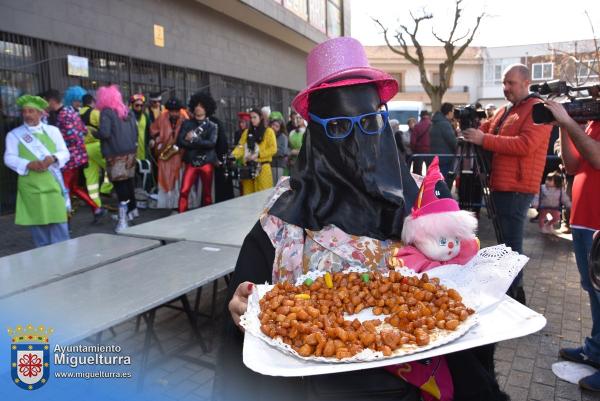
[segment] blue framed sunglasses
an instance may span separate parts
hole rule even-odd
[[[344,139],[351,133],[355,124],[358,124],[358,126],[363,133],[369,135],[378,135],[383,132],[388,122],[389,114],[387,104],[384,104],[385,110],[360,115],[351,117],[347,116],[341,117],[321,118],[309,112],[311,120],[322,125],[327,136],[332,139]]]

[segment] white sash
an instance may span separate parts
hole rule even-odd
[[[19,140],[38,160],[44,160],[47,156],[51,156],[51,154],[44,144],[32,133],[28,126],[24,124],[16,130],[14,132]],[[71,203],[68,190],[65,186],[62,173],[57,165],[53,164],[48,167],[48,169],[51,173],[59,185],[63,196],[65,200],[65,205],[68,213],[71,213]],[[42,132],[47,135],[47,134],[42,125]]]

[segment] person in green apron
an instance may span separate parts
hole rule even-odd
[[[69,195],[62,179],[61,169],[71,157],[59,129],[41,122],[42,113],[48,105],[45,100],[37,96],[24,95],[17,99],[17,105],[21,107],[24,124],[7,133],[4,157],[5,165],[16,172],[18,176],[15,224],[29,227],[35,246],[38,247],[70,239],[67,221],[67,214],[70,209]]]

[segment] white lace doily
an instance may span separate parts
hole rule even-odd
[[[458,290],[461,294],[465,305],[479,311],[500,302],[515,277],[528,261],[527,257],[512,251],[503,245],[481,249],[476,256],[467,265],[446,265],[426,272],[431,277],[438,277],[443,285]],[[471,316],[465,321],[461,323],[455,331],[449,331],[436,329],[430,333],[431,342],[425,346],[405,346],[393,352],[391,356],[387,357],[380,352],[366,349],[350,358],[339,360],[335,358],[315,357],[303,357],[296,353],[293,349],[278,338],[273,339],[262,333],[258,316],[260,311],[259,301],[274,285],[265,284],[256,286],[248,301],[248,308],[245,314],[241,316],[241,324],[248,333],[259,338],[276,349],[302,359],[319,362],[330,363],[346,363],[371,361],[407,355],[431,349],[448,343],[462,336],[472,327],[477,324],[477,314]],[[361,321],[373,319],[382,319],[382,316],[376,316],[371,313],[372,309],[368,307],[358,315],[346,318],[352,319],[356,316]],[[322,271],[312,271],[298,278],[295,284],[300,286],[307,278],[316,279],[326,273]],[[403,267],[395,270],[406,276],[422,276],[407,268]],[[358,268],[349,268],[347,272],[364,272],[368,269]]]
[[[481,249],[475,257],[465,265],[447,265],[426,272],[431,277],[436,277],[459,291],[469,306],[479,311],[496,304],[502,300],[504,295],[519,272],[523,269],[529,258],[514,251],[504,245],[498,245]]]

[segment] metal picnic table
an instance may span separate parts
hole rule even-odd
[[[83,272],[153,249],[161,245],[159,241],[146,239],[121,237],[107,234],[91,234],[47,246],[34,249],[0,258],[0,299]]]
[[[186,293],[233,272],[240,248],[183,241],[170,244],[45,285],[16,294],[0,300],[0,326],[7,327],[28,323],[41,324],[55,328],[51,343],[65,345],[75,343],[141,314],[147,323],[141,369],[142,383],[152,339],[156,338],[154,332],[154,317],[157,308],[166,303],[180,299],[196,333],[196,315],[191,310]],[[206,350],[203,340],[198,336],[199,344]]]
[[[128,236],[157,239],[165,241],[194,241],[215,244],[241,247],[245,237],[257,221],[266,201],[274,190],[270,189],[223,202],[167,217],[127,228],[121,234]]]

